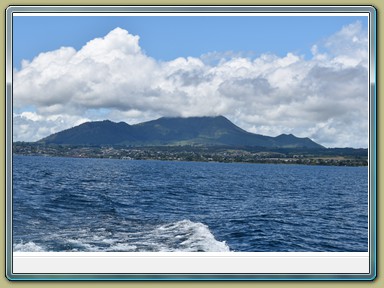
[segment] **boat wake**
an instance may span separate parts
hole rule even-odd
[[[208,226],[199,222],[193,222],[189,220],[183,220],[162,225],[159,225],[136,232],[127,232],[121,231],[113,233],[104,228],[91,232],[87,230],[71,231],[62,231],[62,234],[51,235],[46,237],[40,241],[31,241],[24,243],[20,242],[13,245],[14,252],[114,252],[229,252],[230,250],[225,241],[217,241]]]

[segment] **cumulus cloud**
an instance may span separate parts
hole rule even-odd
[[[72,116],[65,114],[60,115],[42,116],[34,112],[26,112],[18,113],[13,113],[13,133],[14,139],[17,139],[17,141],[24,141],[28,142],[32,139],[40,139],[45,136],[61,131],[63,128],[67,128],[68,123],[73,123],[73,125],[79,125],[82,123],[89,121],[89,119],[78,116]]]
[[[303,137],[309,137],[323,145],[331,147],[367,147],[368,127],[368,46],[367,33],[357,21],[342,28],[339,32],[312,46],[312,59],[307,59],[289,52],[283,57],[266,53],[255,57],[246,57],[240,54],[208,52],[200,58],[184,57],[165,62],[158,61],[145,54],[139,44],[139,37],[121,28],[114,29],[104,37],[91,40],[78,51],[68,46],[41,54],[31,61],[23,61],[21,69],[14,72],[14,140],[35,141],[50,134],[86,121],[108,119],[127,122],[131,124],[164,116],[189,116],[224,115],[242,128],[255,133],[274,136],[284,133],[291,133]]]

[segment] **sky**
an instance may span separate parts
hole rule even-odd
[[[332,16],[225,17],[201,16],[99,17],[71,16],[14,16],[13,23],[13,128],[14,141],[36,141],[51,134],[85,122],[108,119],[118,122],[122,121],[133,124],[166,116],[210,116],[223,115],[240,127],[250,132],[271,136],[291,133],[299,137],[308,137],[326,147],[345,147],[366,148],[368,144],[368,38],[366,17]]]

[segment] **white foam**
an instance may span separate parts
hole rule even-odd
[[[66,241],[72,245],[75,246],[72,250],[73,251],[89,251],[96,250],[97,252],[97,247],[95,248],[94,246],[79,239],[67,239]]]
[[[153,232],[159,242],[161,248],[161,252],[169,252],[173,251],[186,252],[226,252],[230,251],[228,245],[223,241],[221,242],[216,239],[207,226],[199,222],[193,222],[189,220],[183,220],[171,224],[160,226]]]
[[[67,252],[105,252],[109,251],[114,252],[226,252],[230,251],[228,245],[223,240],[222,242],[215,239],[208,226],[198,222],[193,222],[189,220],[183,220],[164,225],[148,227],[140,231],[132,232],[121,232],[110,234],[96,232],[95,234],[85,233],[77,233],[76,238],[71,237],[73,230],[71,234],[57,235],[49,240],[54,241],[60,239],[60,242],[68,243]],[[19,252],[43,252],[47,250],[31,241],[31,242],[14,244],[13,249]]]
[[[117,243],[106,250],[111,252],[114,251],[123,251],[127,252],[136,251],[137,247],[137,246],[124,243]]]
[[[13,247],[13,251],[16,252],[44,252],[45,250],[40,246],[31,241],[30,242],[24,243],[20,242],[22,243],[14,244]]]

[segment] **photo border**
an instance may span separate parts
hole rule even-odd
[[[6,213],[7,220],[6,231],[6,254],[7,276],[10,280],[373,280],[376,276],[376,208],[376,148],[376,106],[376,41],[377,37],[376,28],[376,11],[374,7],[364,6],[265,6],[151,6],[109,6],[13,6],[7,9],[6,30],[6,58],[7,64],[12,63],[9,45],[12,41],[8,28],[13,24],[9,23],[12,13],[31,13],[30,9],[40,13],[41,9],[49,13],[58,12],[47,10],[61,8],[67,13],[77,13],[79,8],[84,9],[88,12],[90,8],[97,10],[107,8],[112,10],[117,9],[133,9],[125,12],[133,12],[137,13],[144,12],[181,12],[189,13],[202,12],[198,10],[203,8],[204,12],[237,12],[241,13],[258,12],[271,12],[267,9],[284,9],[284,13],[290,12],[309,13],[306,9],[317,8],[321,11],[309,11],[316,13],[322,12],[326,13],[343,13],[347,12],[358,13],[355,9],[368,8],[371,20],[370,25],[370,79],[370,115],[369,119],[370,125],[369,166],[370,176],[369,180],[371,189],[369,214],[370,222],[370,228],[369,247],[371,272],[362,276],[340,275],[336,277],[315,277],[304,274],[275,275],[265,274],[235,274],[219,275],[200,273],[200,278],[193,274],[183,274],[183,277],[174,277],[176,274],[139,274],[126,278],[127,273],[121,277],[111,278],[109,274],[83,274],[79,275],[68,274],[74,276],[70,279],[66,276],[62,278],[63,274],[15,275],[8,269],[12,263],[12,209],[8,207],[12,206],[12,175],[6,175],[7,206]],[[12,65],[7,65],[6,70],[6,153],[6,171],[12,171],[12,102],[8,99],[12,99],[12,85],[8,78],[12,73]],[[191,10],[185,11],[186,7]],[[151,11],[154,7],[156,11]],[[258,11],[249,11],[254,9]]]

